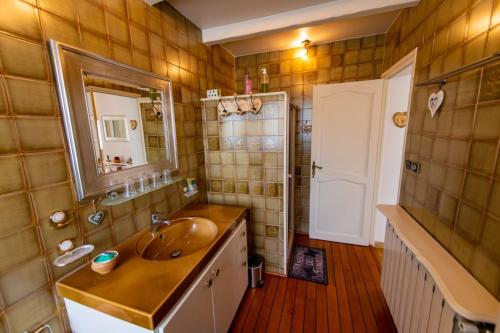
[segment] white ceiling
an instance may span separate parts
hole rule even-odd
[[[194,23],[201,29],[205,29],[253,19],[311,6],[332,1],[330,0],[166,0],[169,3]]]
[[[298,41],[308,38],[315,44],[337,40],[371,35],[385,32],[396,17],[400,9],[415,5],[419,0],[260,0],[166,0],[173,6],[202,30],[203,43],[212,44],[221,44],[236,56],[274,50],[284,49],[297,46]],[[151,2],[156,2],[159,0],[145,0]]]
[[[391,24],[399,13],[399,9],[391,12],[376,14],[368,16],[347,18],[320,24],[265,34],[254,37],[243,39],[222,44],[225,49],[235,56],[239,56],[286,49],[300,46],[302,41],[306,39],[311,40],[313,44],[317,44],[378,34],[386,32]]]

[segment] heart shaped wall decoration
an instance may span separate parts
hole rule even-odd
[[[432,93],[430,96],[428,100],[428,108],[431,114],[431,117],[435,117],[434,116],[441,106],[444,100],[444,92],[445,91],[441,90],[436,93]]]
[[[104,211],[98,211],[94,213],[93,213],[88,216],[88,220],[91,224],[98,225],[103,221],[105,215]]]

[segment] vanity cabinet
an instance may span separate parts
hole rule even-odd
[[[109,333],[114,332],[129,333],[224,333],[228,331],[248,284],[247,253],[247,239],[246,222],[243,218],[214,256],[171,310],[154,331],[114,317],[65,298],[66,306],[73,333]]]
[[[241,300],[248,284],[247,261],[246,223],[241,223],[231,237],[233,238],[227,243],[228,249],[222,252],[220,257],[216,262],[213,271],[215,274],[214,282],[212,286],[212,295],[215,323],[215,332],[227,332],[239,306]]]
[[[228,331],[248,284],[246,223],[244,219],[231,235],[227,241],[189,289],[165,319],[158,327],[157,333],[209,333],[223,333]]]
[[[213,276],[211,270],[206,270],[194,283],[184,296],[170,312],[167,316],[163,323],[161,323],[157,330],[158,333],[186,333],[190,332],[209,333],[213,333],[214,323],[213,307],[212,303],[212,290],[211,285],[213,280]]]

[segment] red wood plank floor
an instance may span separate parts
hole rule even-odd
[[[310,239],[304,235],[296,235],[297,244],[326,249],[328,273],[328,285],[322,285],[311,282],[266,274],[265,285],[261,288],[247,290],[232,324],[230,332],[327,332],[344,333],[377,332],[384,333],[397,332],[380,287],[381,259],[375,248],[350,245]]]

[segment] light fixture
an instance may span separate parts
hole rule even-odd
[[[311,41],[307,39],[306,39],[301,42],[303,48],[300,50],[299,55],[303,60],[306,60],[308,58],[309,48],[310,50],[310,45]]]

